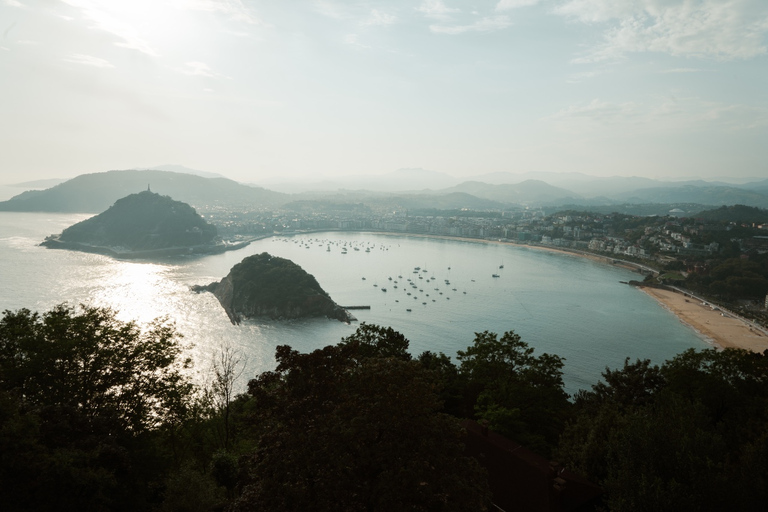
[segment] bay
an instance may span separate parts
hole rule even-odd
[[[331,232],[263,239],[237,251],[202,257],[149,262],[115,260],[105,256],[43,248],[38,245],[44,238],[88,217],[88,215],[0,212],[0,310],[26,308],[42,312],[61,302],[112,307],[121,319],[145,323],[162,316],[175,323],[196,363],[197,380],[206,381],[212,357],[224,343],[246,353],[249,364],[242,380],[274,367],[274,347],[285,344],[303,352],[334,343],[354,332],[360,322],[391,326],[410,339],[411,352],[441,351],[451,356],[470,345],[475,333],[487,330],[500,334],[511,329],[539,353],[548,352],[564,357],[566,389],[571,393],[596,383],[605,367],[621,367],[625,358],[649,358],[657,364],[688,348],[708,348],[708,343],[647,295],[621,282],[639,277],[631,271],[576,256],[511,245],[367,233]],[[359,322],[349,325],[326,319],[283,321],[249,321],[235,327],[211,293],[193,294],[189,286],[217,281],[246,256],[263,252],[290,259],[312,274],[336,302],[344,306],[365,305],[372,309],[353,311]]]

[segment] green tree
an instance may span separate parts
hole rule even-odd
[[[408,350],[409,342],[405,336],[390,327],[383,327],[363,322],[353,334],[341,340],[339,346],[355,346],[355,353],[362,357],[392,357],[404,360],[410,360],[411,356]]]
[[[395,356],[381,357],[370,352],[371,344],[362,344],[357,340],[379,330],[369,327],[341,344],[301,354],[285,346],[277,347],[277,370],[260,375],[248,384],[255,403],[252,420],[259,447],[250,459],[250,480],[246,481],[234,510],[360,510],[379,511],[402,510],[485,510],[488,494],[484,475],[476,462],[462,455],[461,430],[456,419],[439,412],[438,383],[434,373],[424,369],[420,363]]]
[[[555,445],[569,410],[568,395],[564,392],[562,376],[563,361],[561,357],[544,353],[538,357],[533,356],[534,349],[521,340],[520,336],[511,331],[507,332],[500,338],[495,334],[487,331],[477,334],[471,347],[458,352],[459,372],[465,383],[464,396],[468,414],[488,421],[490,428],[547,455]]]
[[[144,507],[158,498],[149,482],[160,484],[170,461],[155,444],[162,435],[184,420],[193,388],[183,374],[190,361],[182,359],[178,333],[165,322],[157,321],[143,331],[135,323],[118,321],[112,310],[84,306],[78,309],[60,304],[42,315],[24,309],[14,312],[6,311],[0,321],[0,396],[3,405],[0,414],[0,446],[11,448],[0,459],[0,498],[5,510],[126,510]]]
[[[606,501],[611,510],[765,510],[768,487],[765,428],[768,423],[768,356],[743,350],[729,349],[719,351],[711,349],[701,351],[687,350],[656,368],[647,361],[625,362],[624,369],[604,372],[605,381],[577,394],[574,417],[561,436],[558,456],[563,462],[603,485],[607,492]]]

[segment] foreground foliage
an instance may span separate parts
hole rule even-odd
[[[649,361],[625,362],[624,369],[604,372],[605,381],[577,394],[575,405],[576,416],[562,435],[560,452],[563,461],[605,486],[608,506],[614,511],[747,510],[765,510],[768,489],[768,356],[731,348],[721,351],[711,349],[698,352],[690,349],[659,366],[652,366]]]
[[[273,372],[265,372],[249,383],[249,392],[255,401],[254,428],[258,433],[258,449],[247,461],[250,477],[234,510],[360,510],[379,511],[402,510],[486,510],[487,486],[484,475],[475,461],[462,455],[461,430],[456,419],[441,413],[435,377],[418,363],[401,358],[370,355],[370,346],[356,342],[349,343],[317,350],[309,354],[301,354],[285,346],[277,348],[278,368]]]
[[[551,455],[604,486],[606,511],[764,510],[768,493],[768,356],[735,349],[685,352],[659,366],[640,360],[603,373],[603,380],[569,400],[562,387],[563,358],[547,354],[537,355],[516,333],[477,333],[471,345],[457,355],[457,364],[444,354],[428,352],[412,357],[407,339],[394,329],[364,324],[341,342],[304,355],[286,346],[277,347],[277,369],[255,376],[244,395],[234,393],[241,356],[225,345],[212,366],[212,387],[198,391],[190,382],[179,336],[167,322],[157,321],[144,328],[117,320],[113,310],[62,305],[42,314],[24,310],[4,312],[0,325],[0,506],[3,511],[32,510],[288,511],[297,510],[483,510],[490,507],[487,479],[477,462],[464,456],[460,418],[472,418],[544,455]]]
[[[147,483],[161,478],[164,461],[163,450],[157,450],[158,433],[184,420],[193,388],[182,374],[189,362],[180,358],[179,337],[171,327],[159,321],[143,332],[135,324],[119,322],[111,310],[86,307],[78,309],[61,305],[42,315],[24,309],[5,313],[0,324],[0,497],[4,510],[104,510],[134,510],[155,499]]]

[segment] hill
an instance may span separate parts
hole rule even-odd
[[[634,203],[663,203],[667,204],[678,203],[696,203],[706,205],[726,205],[741,204],[759,207],[768,207],[768,194],[762,193],[758,191],[726,186],[703,186],[686,185],[677,187],[661,187],[640,189],[615,196],[623,202]]]
[[[738,204],[731,206],[723,206],[719,208],[700,212],[694,216],[698,219],[702,219],[712,221],[720,221],[753,224],[763,224],[768,223],[768,210]]]
[[[233,267],[227,276],[220,281],[204,286],[197,286],[192,289],[197,292],[206,291],[212,292],[219,300],[233,324],[239,324],[242,318],[265,317],[276,319],[283,318],[326,317],[348,322],[353,319],[347,311],[333,302],[329,295],[321,288],[316,279],[290,260],[272,256],[266,252],[261,254],[247,257]]]
[[[571,191],[553,186],[539,180],[527,180],[516,184],[503,184],[493,185],[476,181],[468,181],[451,188],[439,191],[439,193],[445,194],[458,192],[471,195],[476,197],[501,203],[527,205],[558,204],[565,202],[573,202],[581,197]]]
[[[139,254],[146,255],[148,251],[162,251],[172,249],[176,252],[218,252],[229,247],[222,244],[216,244],[217,232],[216,227],[208,223],[188,204],[148,191],[144,191],[118,200],[114,205],[104,212],[67,228],[60,235],[48,237],[42,245],[53,248],[61,248],[101,253],[124,257],[135,257]]]
[[[81,175],[46,190],[30,190],[16,196],[7,201],[0,202],[0,211],[35,211],[77,213],[96,213],[104,211],[119,199],[150,185],[152,189],[192,205],[199,209],[221,206],[238,207],[273,206],[287,201],[287,196],[261,188],[243,185],[225,178],[205,178],[189,174],[165,171],[149,170],[125,170]]]

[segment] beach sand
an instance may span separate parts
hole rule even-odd
[[[711,340],[715,345],[721,348],[741,348],[757,352],[762,352],[768,348],[768,334],[764,331],[754,327],[745,320],[722,311],[712,309],[710,305],[703,305],[701,301],[674,291],[649,287],[640,287],[640,289],[655,299],[677,316],[680,320]]]

